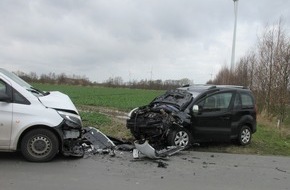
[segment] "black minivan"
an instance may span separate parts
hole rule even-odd
[[[148,105],[136,108],[131,111],[127,120],[127,125],[134,137],[138,140],[147,140],[153,145],[162,145],[162,144],[187,147],[196,142],[217,141],[227,141],[236,140],[241,145],[246,145],[250,143],[252,136],[256,131],[256,114],[255,101],[251,90],[245,87],[228,85],[196,85],[192,86],[186,86],[173,90],[169,90],[164,94],[156,98]]]

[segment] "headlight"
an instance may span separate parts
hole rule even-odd
[[[133,112],[137,110],[139,107],[133,109],[128,113],[128,117],[131,118]]]
[[[62,111],[58,111],[58,113],[59,113],[61,117],[63,117],[66,123],[69,127],[76,128],[81,128],[82,126],[82,122],[80,116],[76,114],[74,114],[67,112]]]

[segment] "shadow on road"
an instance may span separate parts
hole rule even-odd
[[[0,162],[3,161],[13,161],[11,162],[18,161],[23,161],[24,159],[22,155],[18,152],[1,152],[0,155]]]
[[[9,162],[26,162],[25,158],[24,158],[20,152],[0,152],[0,163],[5,161],[6,163]],[[82,158],[75,157],[69,156],[69,157],[58,154],[54,159],[49,162],[61,162],[65,160],[66,161],[74,161]]]

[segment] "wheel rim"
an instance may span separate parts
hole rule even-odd
[[[175,145],[183,147],[187,146],[189,142],[189,138],[188,134],[184,131],[180,131],[178,132],[177,132],[174,140],[175,144]]]
[[[36,136],[29,141],[28,146],[28,150],[30,153],[31,154],[36,157],[43,157],[49,154],[52,149],[52,145],[50,139],[44,136]]]
[[[249,129],[244,129],[241,134],[241,140],[243,144],[245,144],[249,142],[251,137],[251,133]]]

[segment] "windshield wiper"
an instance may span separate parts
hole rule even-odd
[[[49,92],[45,92],[31,86],[29,89],[26,90],[39,94],[43,95],[43,96],[51,94]]]

